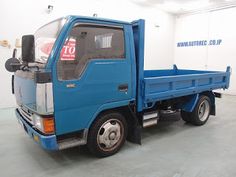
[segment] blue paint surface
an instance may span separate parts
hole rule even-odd
[[[226,72],[210,71],[186,70],[181,70],[176,68],[172,70],[158,70],[144,71],[144,105],[158,101],[190,95],[192,95],[206,91],[211,91],[215,89],[224,88],[222,89],[227,89],[229,85],[229,81],[230,73],[228,69]]]
[[[33,79],[25,78],[20,77],[15,74],[14,79],[14,88],[16,100],[19,105],[23,105],[28,108],[32,110],[36,110],[36,85]]]
[[[197,104],[197,103],[199,99],[199,94],[194,94],[193,96],[192,94],[190,101],[185,103],[184,104],[181,108],[183,110],[187,112],[192,112]]]
[[[133,34],[131,34],[134,38],[134,45],[135,49],[133,55],[135,56],[136,60],[134,64],[136,64],[136,72],[137,80],[135,81],[137,84],[136,89],[137,95],[136,97],[137,111],[140,112],[143,110],[143,94],[142,96],[143,91],[143,87],[144,71],[144,43],[145,25],[145,21],[141,19],[142,20],[139,20],[132,22]]]
[[[23,126],[24,127],[22,127],[29,136],[30,137],[33,139],[33,136],[37,136],[39,139],[39,141],[38,142],[34,141],[38,144],[41,145],[44,149],[49,150],[58,150],[58,146],[57,142],[56,137],[55,135],[51,135],[47,136],[41,134],[34,130],[22,117],[18,112],[16,109],[15,114],[16,112],[16,116],[18,120]]]
[[[52,67],[53,81],[54,104],[56,124],[56,134],[58,135],[89,128],[92,122],[96,117],[98,110],[108,109],[116,107],[128,105],[130,101],[135,100],[136,88],[136,78],[135,59],[133,50],[133,39],[129,37],[132,32],[132,27],[129,23],[103,20],[95,18],[79,17],[70,16],[54,46],[53,52],[47,67]],[[57,72],[56,64],[59,58],[60,51],[65,40],[68,34],[75,23],[93,23],[103,25],[114,25],[119,26],[124,29],[125,49],[125,59],[92,59],[87,65],[82,76],[76,80],[58,81]],[[128,84],[128,92],[123,92],[119,91],[118,87],[123,84]],[[67,88],[66,84],[75,84],[76,88]]]

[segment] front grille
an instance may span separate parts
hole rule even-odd
[[[33,113],[30,113],[27,108],[20,107],[22,108],[18,108],[19,113],[21,114],[24,119],[32,125],[33,125]]]

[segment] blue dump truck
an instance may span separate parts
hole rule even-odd
[[[210,115],[215,115],[215,97],[220,97],[219,93],[212,92],[216,89],[225,89],[229,88],[230,72],[230,67],[227,68],[226,72],[212,71],[186,70],[179,69],[174,65],[173,69],[163,70],[144,70],[144,40],[145,20],[140,20],[129,22],[78,16],[68,16],[56,20],[42,27],[33,35],[26,35],[22,37],[22,44],[21,57],[16,59],[16,50],[14,50],[12,58],[7,60],[5,66],[8,71],[14,72],[12,79],[12,92],[15,96],[18,107],[15,112],[18,120],[27,134],[37,143],[47,150],[60,150],[86,144],[91,152],[97,156],[104,157],[112,155],[119,151],[126,140],[139,144],[141,143],[141,129],[157,124],[163,110],[179,111],[184,121],[193,125],[200,126],[206,123]]]

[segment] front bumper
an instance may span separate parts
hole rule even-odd
[[[55,135],[50,135],[46,136],[41,134],[34,129],[31,125],[27,123],[19,112],[17,108],[15,111],[16,115],[17,118],[19,123],[21,124],[25,131],[36,143],[41,145],[44,149],[49,150],[59,150],[57,140]]]

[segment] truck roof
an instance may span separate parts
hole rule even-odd
[[[133,23],[117,20],[109,19],[105,18],[91,17],[85,16],[73,15],[69,15],[67,16],[61,17],[53,20],[45,24],[39,28],[36,30],[38,30],[51,23],[60,19],[68,19],[69,21],[73,21],[77,19],[81,19],[87,21],[94,21],[94,20],[107,23],[119,24],[130,25]]]
[[[131,23],[129,22],[117,20],[109,19],[105,18],[93,17],[84,16],[74,15],[69,15],[67,16],[65,17],[69,19],[70,19],[74,20],[72,19],[76,19],[80,18],[78,19],[89,20],[94,20],[104,22],[122,24],[126,24],[130,25]]]

